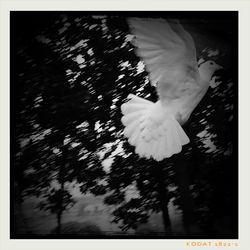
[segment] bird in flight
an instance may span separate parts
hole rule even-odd
[[[128,138],[128,142],[135,147],[135,151],[140,157],[151,158],[160,161],[182,151],[182,146],[189,143],[189,139],[182,127],[188,120],[192,112],[204,96],[209,87],[209,83],[214,73],[222,67],[211,60],[205,61],[198,66],[194,41],[192,37],[177,20],[168,20],[157,18],[128,18],[128,23],[131,31],[135,36],[136,53],[143,61],[149,74],[149,78],[152,85],[156,87],[159,99],[155,103],[132,94],[128,94],[128,101],[121,106],[121,110],[123,115],[122,122],[125,127],[124,131],[124,135]]]

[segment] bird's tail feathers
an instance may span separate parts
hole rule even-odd
[[[121,106],[123,116],[122,118],[122,122],[125,127],[124,131],[124,135],[128,138],[128,142],[133,146],[135,146],[135,151],[139,156],[147,158],[152,158],[158,161],[168,158],[175,154],[179,153],[182,149],[182,146],[190,142],[188,137],[176,119],[171,114],[167,115],[164,115],[164,119],[156,122],[152,117],[152,108],[156,104],[143,98],[130,94],[128,97],[129,101]]]

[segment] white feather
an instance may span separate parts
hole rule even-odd
[[[132,112],[125,114],[122,118],[122,122],[124,126],[126,126],[130,124],[134,121],[140,116],[144,113],[140,111],[136,111],[138,112]]]
[[[138,129],[139,123],[140,125],[140,121],[136,120],[135,121],[126,126],[124,130],[124,135],[129,138],[130,137],[135,133],[136,129]]]
[[[139,110],[144,110],[151,104],[137,103],[132,103],[130,104],[127,103],[123,104],[121,108],[122,108],[122,113],[124,114],[132,112],[141,111]]]
[[[153,103],[149,101],[145,101],[141,98],[136,97],[138,96],[131,95],[129,101],[123,106],[122,110],[124,115],[122,121],[125,127],[124,131],[124,135],[128,138],[129,143],[135,147],[135,152],[142,157],[150,158],[150,157],[158,161],[171,156],[176,153],[180,152],[182,147],[188,140],[188,138],[183,130],[179,124],[175,119],[171,113],[167,114],[165,113],[164,109],[159,108],[160,103]]]

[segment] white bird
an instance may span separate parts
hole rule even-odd
[[[145,18],[129,18],[128,22],[132,32],[135,36],[135,40],[137,48],[135,53],[144,61],[152,85],[157,87],[157,92],[160,99],[155,103],[132,94],[128,95],[128,101],[121,106],[121,110],[123,115],[122,122],[125,127],[124,131],[124,135],[128,138],[128,142],[135,147],[135,151],[139,156],[149,158],[151,157],[157,161],[170,157],[174,154],[181,152],[182,146],[190,142],[188,137],[181,126],[188,120],[192,112],[201,100],[209,88],[209,83],[215,71],[222,67],[210,60],[203,62],[198,68],[195,45],[191,36],[178,21],[174,20],[168,21],[163,19]]]

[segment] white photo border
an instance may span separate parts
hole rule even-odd
[[[142,250],[164,250],[169,249],[173,250],[194,249],[200,250],[205,248],[186,244],[191,241],[200,242],[214,242],[219,240],[164,240],[160,239],[154,240],[111,240],[107,239],[85,240],[47,240],[43,239],[37,240],[15,240],[9,238],[10,226],[10,208],[9,189],[10,185],[9,181],[10,129],[10,76],[9,72],[10,60],[10,31],[9,29],[10,11],[27,10],[85,11],[91,11],[95,10],[106,11],[239,11],[239,108],[239,206],[239,240],[221,240],[221,242],[226,242],[237,243],[239,247],[204,247],[207,249],[225,249],[250,250],[250,239],[249,235],[250,229],[250,197],[249,193],[250,189],[250,153],[249,149],[250,133],[250,100],[249,96],[250,92],[250,0],[228,0],[221,1],[209,0],[192,1],[186,0],[177,0],[173,1],[161,0],[77,0],[68,1],[56,0],[51,1],[47,0],[41,1],[35,0],[31,1],[15,0],[0,0],[0,111],[0,157],[1,161],[0,174],[0,250],[12,250],[16,249],[21,250],[42,250],[46,249],[61,250],[81,250],[89,249],[94,250],[100,249],[117,250],[133,249]]]

